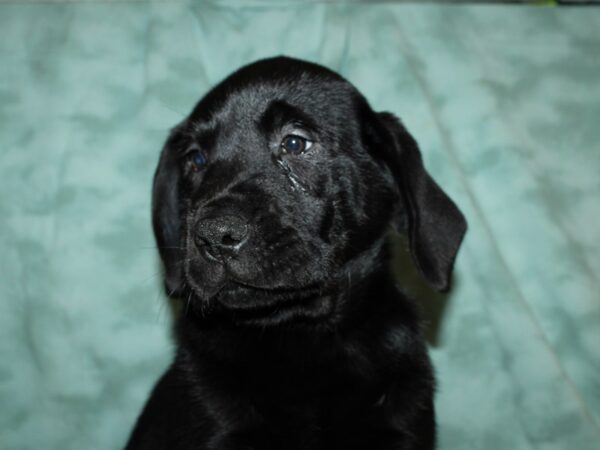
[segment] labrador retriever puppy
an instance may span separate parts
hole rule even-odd
[[[284,57],[262,60],[241,68],[212,89],[185,120],[172,130],[160,157],[153,188],[153,226],[164,269],[166,292],[183,303],[175,325],[177,349],[172,365],[157,384],[130,438],[127,449],[293,450],[404,449],[433,449],[435,444],[434,376],[413,303],[397,288],[389,267],[386,235],[390,225],[407,236],[413,261],[433,289],[447,290],[454,260],[467,226],[459,209],[425,171],[417,144],[398,119],[391,114],[374,112],[361,94],[346,79],[319,65]]]

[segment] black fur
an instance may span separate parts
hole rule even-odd
[[[167,294],[182,300],[182,311],[176,322],[177,351],[173,364],[155,388],[130,438],[127,449],[301,449],[433,449],[435,440],[432,370],[413,304],[398,291],[389,270],[385,235],[390,225],[407,234],[413,259],[428,282],[439,290],[447,289],[453,263],[467,225],[461,213],[424,170],[416,142],[392,114],[374,112],[360,93],[340,76],[316,64],[280,57],[256,62],[235,72],[206,95],[187,118],[173,130],[163,150],[153,184],[153,224],[164,267]],[[309,148],[303,153],[295,153],[299,141],[284,141],[290,135],[298,135]]]

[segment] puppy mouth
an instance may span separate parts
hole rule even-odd
[[[297,321],[307,322],[319,320],[329,315],[333,309],[333,296],[331,292],[327,291],[316,285],[299,288],[265,288],[251,285],[247,283],[235,280],[227,280],[222,287],[213,297],[214,301],[219,304],[222,310],[227,313],[234,322],[246,324],[263,325]]]
[[[278,304],[293,302],[302,302],[307,299],[314,297],[323,295],[322,290],[317,285],[295,288],[289,287],[279,287],[267,288],[250,284],[246,282],[231,278],[224,283],[222,287],[215,296],[218,300],[225,304],[232,309],[239,310],[253,309],[256,306],[268,307]],[[231,302],[232,298],[252,299],[254,301],[235,302]]]
[[[315,321],[328,315],[333,311],[334,295],[325,279],[302,284],[296,280],[288,285],[282,280],[267,286],[245,279],[225,260],[211,261],[211,256],[200,253],[194,258],[189,258],[186,262],[185,268],[187,284],[205,307],[201,308],[206,312],[213,313],[237,323],[264,325],[294,321]]]

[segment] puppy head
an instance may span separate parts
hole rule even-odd
[[[166,288],[171,295],[188,295],[203,310],[217,309],[234,312],[237,316],[268,320],[272,323],[300,317],[321,317],[331,310],[341,278],[349,276],[349,267],[361,267],[353,276],[366,277],[373,270],[389,224],[408,234],[413,258],[426,279],[437,289],[447,288],[452,265],[466,226],[462,213],[425,172],[415,140],[391,114],[373,112],[362,95],[350,83],[322,66],[281,57],[263,60],[240,69],[216,86],[199,102],[187,119],[174,128],[161,154],[154,181],[153,200],[153,225],[165,271]]]

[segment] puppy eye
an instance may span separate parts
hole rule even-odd
[[[201,151],[197,150],[193,152],[189,155],[189,160],[194,171],[198,171],[202,169],[206,164],[207,162],[207,158]]]
[[[308,150],[313,146],[313,142],[303,137],[296,135],[286,135],[283,139],[280,145],[283,153],[300,154]]]

